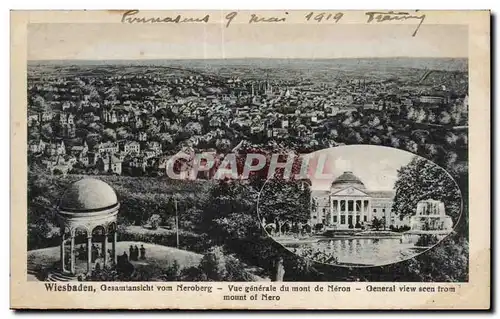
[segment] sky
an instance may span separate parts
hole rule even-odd
[[[309,166],[311,171],[318,171],[316,177],[311,179],[313,190],[328,190],[333,180],[346,171],[350,171],[360,179],[368,190],[393,190],[394,184],[397,179],[397,170],[409,163],[415,155],[408,152],[393,148],[369,145],[348,145],[321,150],[311,154],[311,158]],[[322,171],[318,163],[320,156],[324,158],[324,163]],[[319,175],[322,173],[326,175],[331,175],[331,177],[323,177]]]
[[[138,24],[102,23],[35,23],[28,26],[28,60],[112,60],[135,59],[216,59],[239,58],[335,58],[378,57],[468,57],[468,28],[464,25],[423,24],[415,37],[411,37],[416,25],[314,24],[291,23],[282,25],[254,24],[233,24],[228,28],[220,24],[213,23],[203,24]]]

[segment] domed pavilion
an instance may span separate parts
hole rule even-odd
[[[111,186],[100,180],[92,178],[85,178],[70,185],[63,195],[58,206],[57,213],[61,229],[61,244],[60,249],[61,269],[63,273],[74,275],[83,273],[88,275],[98,264],[101,268],[117,262],[116,244],[117,240],[117,216],[120,206],[115,192]],[[111,243],[111,249],[108,248]]]
[[[355,189],[361,190],[365,190],[366,188],[363,182],[355,175],[350,171],[345,171],[333,181],[331,185],[331,189],[332,191],[344,189],[350,187],[357,188]]]

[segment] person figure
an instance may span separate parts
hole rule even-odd
[[[140,252],[140,257],[142,261],[143,259],[144,261],[145,257],[146,250],[143,245],[141,245]]]
[[[129,261],[127,260],[129,260],[129,256],[127,254],[125,250],[123,254],[122,257],[123,255],[123,260]]]
[[[130,260],[134,260],[134,249],[132,245],[130,245],[129,248],[129,252]]]
[[[94,244],[92,244],[92,262],[95,262],[99,256],[99,248]]]
[[[107,262],[107,259],[108,261],[110,257],[111,259],[112,254],[112,250],[110,249],[107,250],[107,255],[105,257]]]
[[[80,245],[80,246],[78,250],[78,256],[80,260],[85,260],[86,258],[85,250],[83,246],[84,245]]]
[[[139,249],[136,244],[134,247],[134,255],[135,259],[133,260],[138,261],[139,259]]]

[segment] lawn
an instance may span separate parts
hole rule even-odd
[[[176,260],[180,266],[181,269],[196,266],[198,265],[202,257],[202,255],[187,251],[165,246],[148,243],[133,241],[123,241],[117,243],[117,254],[120,255],[126,252],[128,253],[130,245],[137,245],[139,248],[142,244],[146,250],[146,259],[132,262],[135,266],[154,266],[159,268],[166,269]],[[28,251],[28,272],[34,272],[42,269],[46,269],[51,267],[60,260],[60,251],[59,247],[52,247],[43,249]],[[36,280],[31,274],[27,276],[29,280]]]

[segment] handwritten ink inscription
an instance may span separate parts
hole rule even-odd
[[[237,12],[232,12],[228,14],[225,17],[226,21],[227,19],[226,28],[228,28],[233,20],[238,14]]]
[[[248,23],[250,24],[253,23],[271,23],[282,22],[286,22],[286,17],[277,17],[273,16],[269,17],[259,16],[255,14],[251,14],[251,16]],[[288,15],[288,11],[283,14]]]
[[[136,17],[140,10],[130,10],[123,13],[121,21],[123,23],[130,23],[128,24],[141,23],[145,24],[148,23],[208,23],[211,16],[207,15],[201,17],[183,17],[180,15],[173,17],[164,16],[166,17]]]
[[[412,36],[414,37],[417,33],[420,27],[426,18],[426,14],[416,15],[412,15],[407,12],[398,12],[390,11],[388,12],[367,12],[364,14],[368,16],[367,23],[375,22],[379,23],[387,21],[395,21],[416,20],[420,20],[420,22],[417,26]]]
[[[341,20],[344,15],[344,14],[340,12],[338,13],[330,13],[322,12],[318,13],[314,12],[309,12],[305,17],[306,21],[315,21],[319,23],[324,22],[331,21],[335,21],[335,23],[337,23]]]
[[[288,15],[288,12],[284,12],[284,16],[279,17],[277,16],[264,16],[255,14],[251,14],[249,19],[247,20],[248,24],[265,23],[275,23],[286,22],[286,15]],[[234,19],[237,17],[238,13],[236,12],[231,12],[225,16],[226,22],[226,28],[228,28]]]
[[[178,15],[176,16],[150,17],[138,16],[140,10],[129,10],[122,14],[121,22],[131,24],[136,23],[140,23],[144,24],[149,23],[208,23],[210,19],[209,15],[195,17]],[[401,21],[414,20],[419,22],[412,35],[414,38],[426,18],[426,14],[410,14],[409,12],[381,11],[372,11],[365,13],[367,23],[383,23],[387,21]],[[284,12],[279,16],[272,16],[252,13],[249,17],[240,17],[238,12],[234,11],[225,15],[225,27],[227,28],[238,19],[243,23],[254,24],[285,23],[289,14],[288,12]],[[325,12],[310,12],[303,16],[306,22],[314,22],[318,23],[333,22],[337,23],[346,15],[342,12],[333,13]]]

